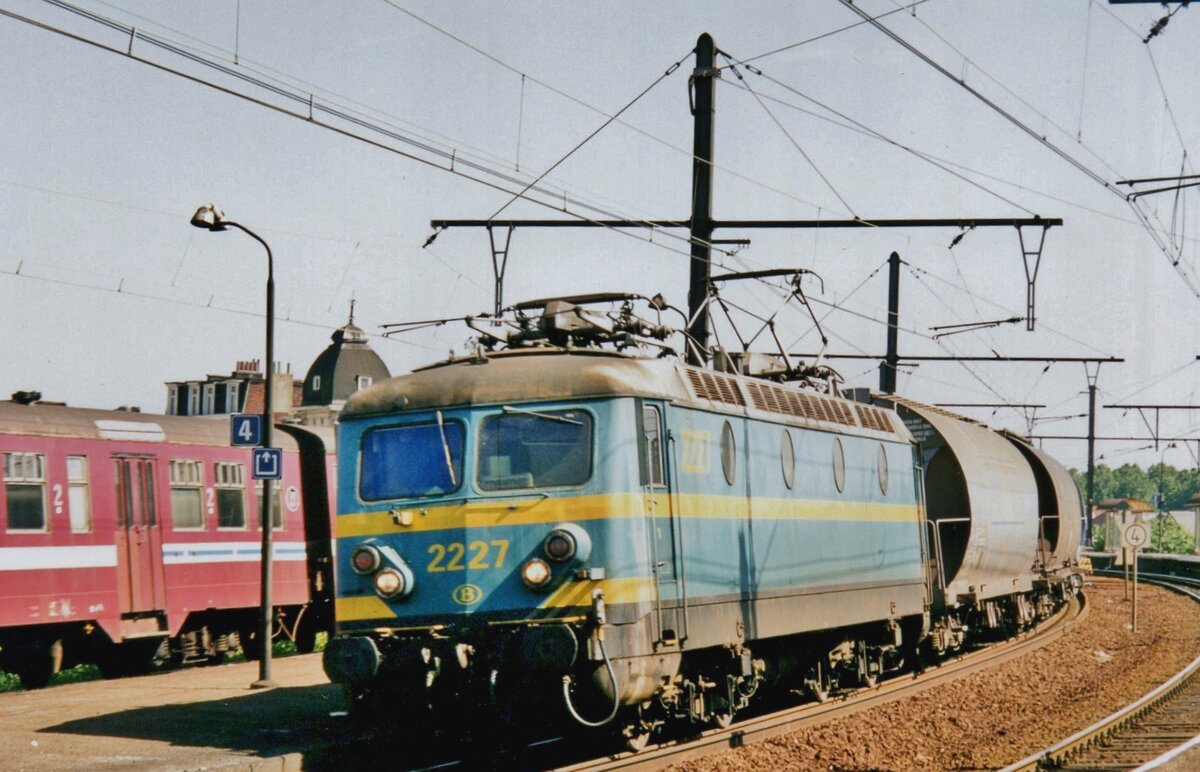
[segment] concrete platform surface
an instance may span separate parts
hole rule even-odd
[[[150,676],[71,684],[42,690],[0,694],[0,770],[187,770],[212,769],[298,770],[306,767],[305,756],[322,751],[327,759],[332,748],[358,739],[349,719],[338,714],[346,709],[342,688],[331,685],[322,670],[319,653],[273,660],[272,675],[278,686],[264,691],[248,687],[257,678],[258,664],[253,662],[209,667],[196,667]]]

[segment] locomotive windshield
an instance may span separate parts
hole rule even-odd
[[[373,429],[365,433],[362,441],[360,491],[363,500],[377,500],[441,495],[455,491],[461,486],[464,437],[464,427],[460,421],[445,420],[431,423]]]
[[[485,418],[480,427],[478,461],[478,486],[485,490],[505,490],[582,484],[590,478],[592,447],[592,417],[582,410],[536,412],[507,408],[505,412]]]

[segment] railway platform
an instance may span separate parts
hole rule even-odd
[[[191,668],[150,676],[70,684],[42,690],[0,694],[0,746],[5,750],[0,766],[9,770],[124,769],[153,770],[213,769],[228,770],[301,770],[311,755],[357,739],[348,719],[341,715],[347,709],[341,688],[329,683],[321,668],[320,653],[273,660],[273,679],[280,685],[270,690],[251,690],[248,685],[257,678],[257,662]]]

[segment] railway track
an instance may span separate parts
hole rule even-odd
[[[652,770],[667,765],[706,757],[726,750],[752,744],[811,725],[854,714],[943,684],[1024,654],[1053,642],[1073,625],[1086,617],[1088,608],[1084,597],[1082,602],[1073,602],[1033,631],[1017,638],[947,661],[918,675],[906,674],[883,682],[873,689],[861,690],[825,703],[804,705],[739,721],[727,728],[707,731],[696,737],[654,746],[636,753],[625,753],[563,767],[564,772],[599,772],[603,770]]]
[[[1006,768],[1003,772],[1022,772],[1026,770],[1059,769],[1090,771],[1133,769],[1187,743],[1200,734],[1200,656],[1168,681],[1128,706],[1070,737]],[[1199,582],[1174,577],[1143,575],[1140,579],[1187,595],[1200,603]],[[1102,572],[1108,575],[1119,576],[1119,572]]]
[[[756,743],[812,725],[847,716],[936,687],[1030,652],[1054,641],[1072,626],[1087,617],[1088,607],[1085,596],[1069,604],[1035,630],[1013,639],[945,661],[919,675],[905,674],[882,682],[874,688],[856,691],[823,703],[802,705],[763,715],[741,719],[727,728],[709,730],[700,734],[655,745],[634,753],[622,753],[579,761],[563,759],[562,743],[552,740],[528,748],[524,757],[503,762],[493,759],[491,763],[533,769],[554,768],[567,772],[599,772],[603,770],[648,770],[709,756],[726,750]],[[427,770],[443,770],[478,766],[482,760],[476,758],[436,763],[416,768]]]

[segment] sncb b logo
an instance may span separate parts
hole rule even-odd
[[[452,596],[454,602],[460,605],[467,606],[472,605],[480,601],[483,597],[483,592],[481,588],[472,584],[463,584],[454,589]]]

